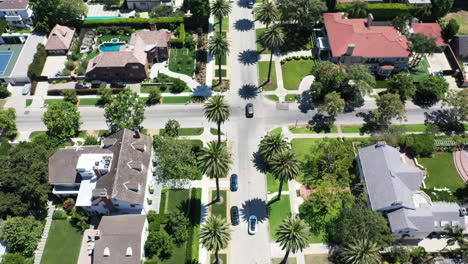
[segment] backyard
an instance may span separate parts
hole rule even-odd
[[[82,238],[82,234],[79,230],[72,226],[69,220],[53,220],[51,226],[46,244],[44,249],[44,253],[41,260],[41,264],[73,264],[77,263]]]
[[[266,80],[267,82],[269,67],[269,61],[260,61],[262,62],[258,62],[259,76],[259,84],[262,88],[262,90],[267,91],[277,90],[277,84],[276,71],[274,62],[272,62],[271,73],[270,80],[269,82],[265,84]]]
[[[435,153],[432,157],[426,158],[422,158],[418,159],[419,163],[426,168],[428,173],[428,177],[424,179],[427,188],[447,188],[454,192],[459,188],[463,188],[465,184],[464,183],[457,171],[453,159],[453,153],[442,152],[444,153]]]
[[[297,90],[302,79],[306,76],[311,74],[312,68],[316,62],[313,60],[293,60],[287,62],[282,65],[283,78],[284,84],[284,88],[288,90]]]

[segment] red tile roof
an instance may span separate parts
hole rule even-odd
[[[429,38],[435,38],[438,46],[444,46],[448,44],[445,41],[442,36],[442,30],[439,25],[438,23],[413,23],[412,26],[414,33],[420,33],[425,35]]]
[[[353,56],[358,56],[374,58],[377,57],[407,57],[411,55],[406,37],[401,35],[393,26],[366,26],[367,19],[347,19],[343,18],[341,13],[324,13],[324,22],[333,57],[343,56],[346,52],[349,44],[355,44]]]

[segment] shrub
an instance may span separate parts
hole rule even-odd
[[[179,211],[177,211],[170,214],[169,217],[168,221],[165,227],[165,229],[173,238],[175,243],[179,245],[186,241],[188,239],[188,235],[189,219],[185,216],[183,212]]]
[[[102,105],[106,105],[111,103],[113,99],[113,95],[112,94],[113,92],[111,88],[103,87],[101,87],[97,89],[97,94],[100,95],[100,100],[99,98],[98,104]]]
[[[38,44],[37,47],[37,51],[35,55],[34,54],[33,62],[29,65],[27,74],[30,79],[34,80],[41,75],[47,57],[47,53],[43,44]]]
[[[65,211],[61,210],[57,210],[55,211],[54,212],[52,218],[54,220],[63,220],[67,219],[68,216]]]
[[[149,187],[149,193],[152,194],[154,193],[154,188]]]
[[[447,41],[451,39],[456,35],[460,28],[460,24],[454,19],[450,19],[447,25],[445,26],[443,30],[443,34]]]
[[[78,101],[77,94],[75,90],[73,89],[66,89],[62,91],[63,97],[64,95],[64,100],[73,104],[76,104]]]
[[[6,98],[7,97],[11,95],[12,94],[8,91],[7,87],[3,86],[0,86],[0,99]]]
[[[147,213],[147,221],[150,223],[154,222],[156,219],[158,215],[156,212],[157,211],[151,210]]]
[[[148,205],[152,205],[152,201],[153,202],[151,199],[147,199],[147,201]]]
[[[82,27],[92,28],[96,28],[110,26],[128,26],[134,28],[148,28],[151,23],[155,24],[160,28],[166,28],[170,30],[174,30],[178,25],[184,22],[184,17],[167,17],[165,18],[122,18],[112,19],[90,20],[85,20],[82,25]]]
[[[179,79],[174,78],[172,82],[173,83],[170,87],[171,94],[172,93],[180,93],[184,91],[184,90],[188,88],[187,84],[183,81]]]
[[[145,255],[149,257],[157,256],[161,259],[167,259],[171,256],[174,246],[172,239],[166,232],[150,232],[150,233],[145,243]]]
[[[71,221],[72,225],[79,229],[79,230],[83,231],[88,228],[89,228],[89,222],[88,224],[89,219],[87,213],[82,209],[78,207],[74,207],[71,212]]]
[[[65,68],[71,71],[75,69],[75,64],[71,61],[67,61],[65,64]]]
[[[384,21],[388,21],[393,19],[398,16],[412,16],[417,9],[417,5],[413,5],[398,3],[379,3],[377,4],[369,4],[367,8],[369,13],[373,14],[375,20]],[[334,11],[343,12],[348,12],[353,5],[353,3],[337,3]]]
[[[434,136],[429,134],[412,134],[410,135],[406,135],[401,138],[400,144],[405,151],[410,155],[414,157],[423,156],[430,156],[435,150],[435,143]]]
[[[78,76],[84,76],[86,73],[87,66],[89,62],[89,59],[84,59],[86,60],[83,60],[78,68],[77,73]]]
[[[449,191],[445,190],[436,190],[432,188],[428,188],[426,189],[422,188],[421,190],[425,192],[431,199],[434,202],[457,202],[457,198]]]
[[[149,96],[147,102],[147,103],[151,105],[159,103],[161,98],[161,91],[156,87],[151,87],[149,92]]]
[[[87,136],[85,139],[84,145],[99,145],[98,139],[96,137],[92,136]]]
[[[62,207],[66,212],[70,212],[74,207],[75,206],[75,202],[74,199],[70,197],[71,198],[67,198],[64,202],[62,206]]]
[[[65,69],[62,70],[62,74],[65,76],[70,76],[71,75],[71,71],[65,68]]]
[[[25,257],[19,253],[8,253],[4,255],[3,254],[1,264],[28,264],[32,263],[32,260],[30,260]]]

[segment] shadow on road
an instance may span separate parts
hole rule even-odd
[[[311,97],[309,91],[305,91],[301,94],[297,96],[298,108],[302,113],[307,113],[309,109],[310,110],[313,110],[314,108],[313,102]]]
[[[256,97],[260,93],[260,89],[256,86],[251,84],[248,84],[244,85],[240,88],[238,93],[241,98],[246,99],[252,99]]]
[[[246,31],[250,30],[254,28],[254,22],[252,20],[246,19],[240,19],[235,22],[235,26],[236,30],[242,31]]]
[[[321,114],[317,113],[313,117],[308,123],[312,126],[314,131],[317,133],[325,132],[326,133],[330,133],[332,127],[335,120],[335,118],[331,116],[325,116]]]
[[[251,160],[253,164],[253,165],[258,171],[262,173],[266,173],[267,168],[266,164],[264,160],[258,152],[254,152],[252,155],[252,159]]]
[[[257,51],[255,50],[246,50],[240,53],[238,58],[239,62],[245,65],[251,65],[257,63],[259,59],[259,55]]]
[[[425,125],[435,125],[439,131],[450,135],[454,133],[459,134],[465,134],[465,129],[464,124],[459,122],[451,113],[450,111],[445,109],[446,110],[439,110],[428,113],[426,112],[424,113],[425,117]]]
[[[266,201],[259,198],[255,198],[248,200],[243,203],[240,210],[241,217],[246,223],[248,220],[249,216],[254,215],[257,217],[258,222],[262,222],[266,220],[268,218],[268,214],[267,205]]]
[[[247,8],[248,6],[248,0],[238,0],[237,3],[239,7]]]

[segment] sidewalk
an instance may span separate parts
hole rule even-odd
[[[36,249],[34,253],[34,264],[40,264],[43,253],[48,236],[52,220],[52,216],[54,211],[55,211],[55,205],[53,205],[51,201],[48,201],[48,208],[45,226],[40,240]]]

